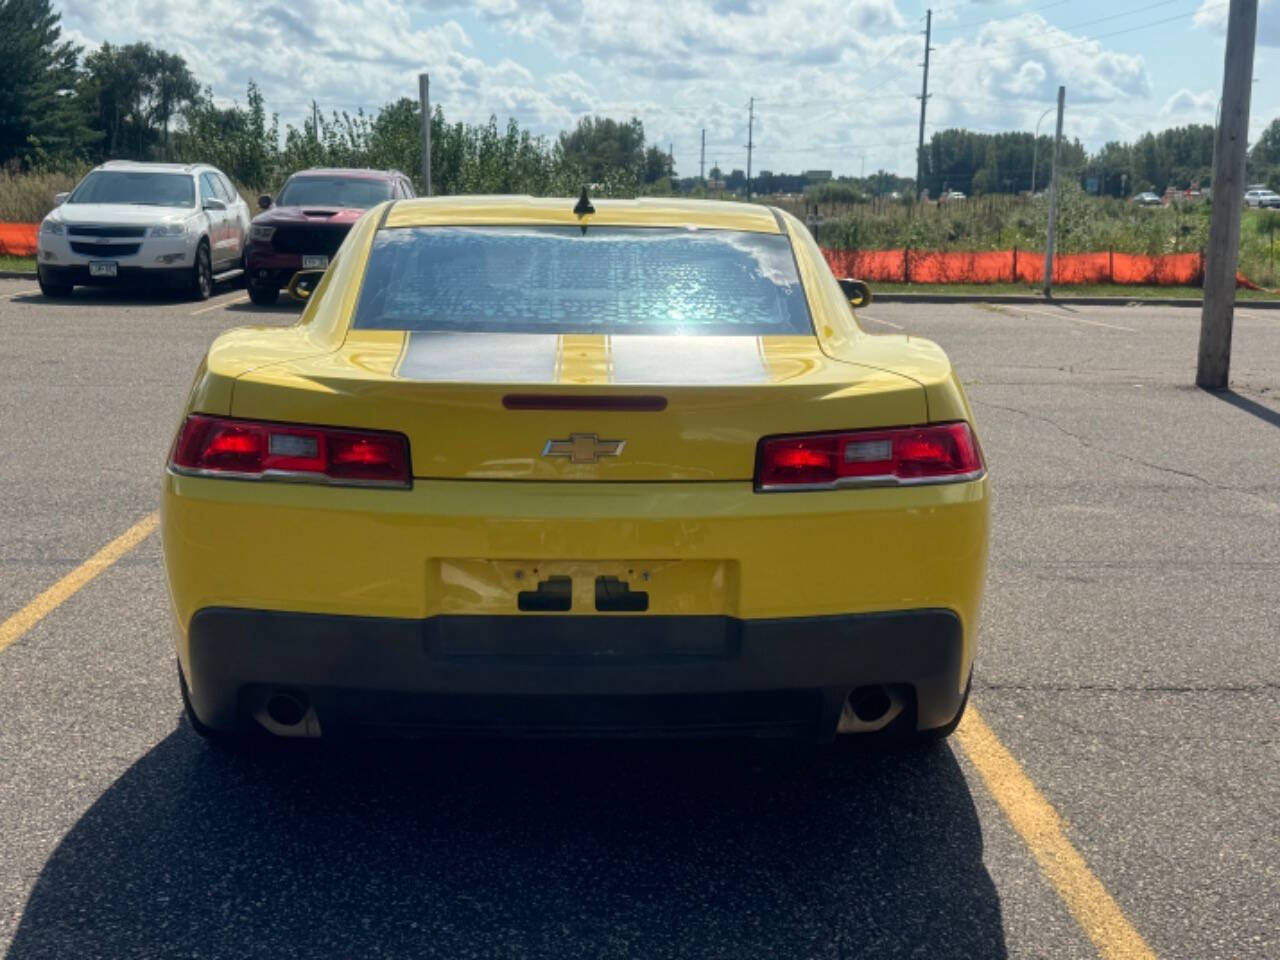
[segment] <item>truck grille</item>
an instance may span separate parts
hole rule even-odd
[[[283,226],[277,227],[272,239],[272,246],[279,252],[301,254],[318,254],[332,256],[339,248],[351,226],[345,224],[341,226],[326,227],[298,226]]]
[[[69,244],[73,252],[82,255],[100,257],[112,257],[129,256],[137,253],[140,248],[141,243],[94,243],[73,241]]]
[[[69,225],[68,230],[70,236],[134,238],[140,238],[145,236],[147,227],[138,226],[105,226],[83,225]]]

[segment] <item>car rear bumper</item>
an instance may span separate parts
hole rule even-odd
[[[920,724],[930,728],[951,719],[969,673],[986,568],[988,480],[933,486],[758,494],[749,482],[621,483],[415,480],[411,490],[376,490],[166,474],[162,534],[179,658],[199,716],[212,727],[237,722],[240,690],[268,685],[434,694],[472,698],[536,696],[700,696],[799,691],[827,704],[861,684],[903,683],[921,690]],[[563,613],[531,612],[518,598],[554,576],[572,583],[570,606]],[[644,614],[601,611],[600,579],[619,580],[648,597]]]
[[[222,730],[253,728],[273,696],[287,695],[308,709],[309,734],[382,733],[489,733],[710,735],[775,733],[825,739],[835,734],[842,707],[855,688],[878,685],[911,690],[917,729],[945,727],[961,708],[967,676],[961,620],[950,610],[918,610],[825,617],[748,620],[711,616],[440,616],[420,620],[323,615],[211,607],[197,613],[190,625],[189,687],[193,710],[206,726]]]

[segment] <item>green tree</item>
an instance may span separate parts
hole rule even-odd
[[[626,124],[609,118],[583,117],[573,131],[561,133],[558,140],[559,157],[568,169],[577,172],[586,183],[601,183],[611,178],[638,183],[645,169],[644,131],[642,122],[634,117]]]
[[[179,160],[209,162],[224,170],[238,182],[256,189],[270,189],[279,174],[279,138],[277,118],[273,115],[268,122],[263,96],[254,82],[250,80],[247,90],[247,108],[236,105],[226,108],[216,107],[211,89],[184,108],[182,115],[183,128],[175,137],[175,155]]]
[[[182,57],[153,47],[146,42],[119,46],[105,43],[85,58],[85,72],[79,94],[88,105],[102,134],[102,157],[124,157],[135,159],[171,158],[170,127],[172,119],[198,99],[199,87]]]
[[[0,0],[0,165],[15,162],[25,167],[73,160],[88,148],[94,138],[73,95],[79,49],[61,38],[60,15],[52,11],[48,0]]]
[[[646,149],[644,156],[644,168],[643,181],[647,184],[652,184],[664,178],[670,178],[674,176],[674,168],[670,154],[657,145],[652,145]]]
[[[1273,189],[1280,188],[1280,118],[1275,118],[1264,130],[1248,154],[1249,178],[1251,182],[1259,181],[1265,182]]]

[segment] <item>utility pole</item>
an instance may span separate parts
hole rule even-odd
[[[432,196],[431,141],[431,122],[429,92],[429,75],[422,72],[419,76],[419,92],[421,116],[421,132],[423,144],[422,161],[422,174],[426,196]]]
[[[926,13],[925,48],[923,67],[923,74],[922,93],[919,98],[921,103],[917,158],[916,186],[917,200],[921,198],[922,190],[923,168],[923,154],[927,101],[929,97],[928,92],[928,78],[931,35],[931,8]]]
[[[701,135],[700,168],[699,180],[705,187],[705,143],[706,139],[705,132],[705,128],[702,128]]]
[[[1203,300],[1196,383],[1202,389],[1225,390],[1228,386],[1241,212],[1245,175],[1245,164],[1258,5],[1257,0],[1230,0],[1225,54],[1221,122],[1215,132],[1215,163],[1212,185],[1212,208],[1208,247],[1206,252]]]
[[[749,105],[749,119],[748,132],[747,157],[746,183],[747,191],[747,200],[751,200],[751,172],[752,162],[753,140],[754,106],[754,97],[751,97]]]
[[[313,135],[313,140],[318,143],[319,139],[318,114],[318,107],[317,103],[313,98],[312,105]]]
[[[1043,291],[1046,298],[1052,296],[1052,282],[1053,262],[1056,240],[1058,204],[1058,172],[1062,136],[1065,99],[1065,86],[1060,86],[1058,93],[1056,131],[1052,161],[1047,234],[1045,257]]]

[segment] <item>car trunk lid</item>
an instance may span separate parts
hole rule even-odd
[[[394,430],[409,436],[414,474],[418,478],[616,481],[748,481],[753,477],[758,440],[763,436],[923,423],[928,420],[924,389],[906,376],[825,356],[813,336],[635,336],[374,331],[352,331],[340,349],[325,355],[274,364],[245,374],[235,385],[232,414],[248,418]]]

